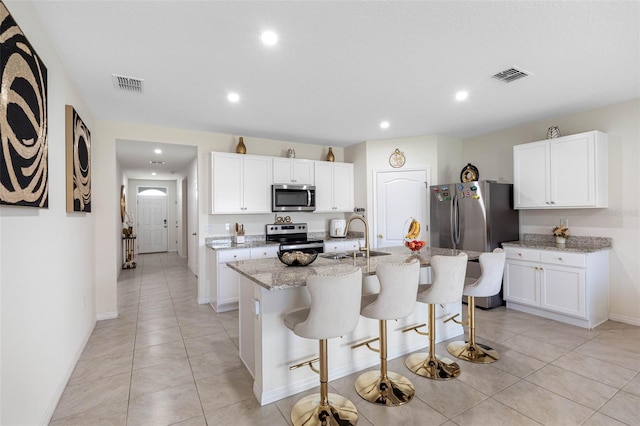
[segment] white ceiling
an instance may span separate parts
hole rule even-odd
[[[365,140],[435,134],[463,138],[538,120],[640,97],[640,3],[636,1],[442,1],[295,1],[33,1],[33,5],[96,119],[120,121],[345,147]],[[144,94],[134,94],[115,90],[112,80],[113,73],[144,79]],[[491,76],[514,65],[533,74],[509,84],[496,81]],[[280,42],[269,48],[260,43],[260,33],[269,28],[279,33]],[[469,90],[469,100],[459,103],[453,99],[457,90]],[[239,104],[230,104],[225,97],[230,90],[242,95]],[[383,119],[392,124],[385,131],[378,126]]]

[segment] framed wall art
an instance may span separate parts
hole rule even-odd
[[[47,69],[9,12],[4,3],[0,1],[0,86],[1,90],[0,99],[0,204],[48,208],[49,179],[48,168]]]
[[[80,117],[72,106],[66,104],[65,109],[66,135],[66,206],[68,212],[91,212],[91,137],[90,132]]]

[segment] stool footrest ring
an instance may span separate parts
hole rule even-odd
[[[374,348],[369,345],[374,342],[381,340],[379,339],[381,338],[377,337],[351,346],[351,349],[355,349],[363,346],[367,346],[367,348],[375,352],[380,352],[380,349]]]
[[[445,323],[452,321],[457,324],[464,325],[469,325],[469,323],[465,321],[460,321],[456,319],[456,318],[461,315],[458,313],[443,321]]]
[[[401,331],[404,333],[411,331],[415,331],[417,333],[421,335],[427,336],[430,334],[427,332],[422,332],[417,329],[420,328],[427,326],[426,325],[428,324],[424,323],[421,323],[423,324],[420,324],[403,329]]]
[[[290,372],[291,371],[301,367],[306,366],[308,365],[311,370],[318,374],[320,373],[318,369],[317,369],[311,365],[315,362],[319,362],[320,358],[314,358],[314,359],[306,361],[303,362],[289,367]]]

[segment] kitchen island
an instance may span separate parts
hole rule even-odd
[[[285,327],[282,318],[284,312],[310,304],[310,298],[305,286],[305,280],[309,275],[339,273],[346,268],[354,265],[361,268],[363,275],[363,293],[375,293],[380,289],[375,273],[378,263],[403,262],[416,258],[421,262],[421,283],[430,282],[430,260],[432,255],[458,255],[458,250],[434,248],[424,248],[420,254],[413,254],[405,246],[382,248],[387,255],[365,258],[326,259],[319,256],[313,264],[305,267],[287,267],[276,258],[229,262],[227,266],[240,274],[239,319],[240,357],[254,379],[253,391],[261,406],[317,386],[319,377],[308,368],[300,368],[290,371],[289,366],[318,357],[318,341],[299,337]],[[352,350],[351,345],[379,336],[378,321],[361,317],[357,328],[350,334],[329,341],[329,379],[339,378],[364,369],[378,367],[380,355],[363,347]],[[427,322],[427,306],[418,303],[413,314],[407,318],[388,322],[388,359],[393,359],[426,347],[429,339],[414,332],[402,333],[402,329]],[[436,307],[437,327],[436,335],[439,342],[464,334],[462,327],[453,321],[444,324],[443,320],[461,312],[461,302]],[[465,251],[471,260],[478,259],[480,252]]]

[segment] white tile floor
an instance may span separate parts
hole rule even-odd
[[[98,322],[52,418],[51,425],[262,425],[288,425],[291,406],[302,396],[317,391],[313,390],[261,407],[253,396],[251,378],[238,357],[238,312],[217,314],[207,305],[196,305],[196,279],[176,254],[139,255],[137,269],[123,271],[118,284],[119,318]],[[499,350],[502,358],[494,364],[477,365],[459,360],[463,372],[457,379],[444,382],[428,380],[415,375],[406,369],[403,358],[390,361],[389,368],[410,378],[416,387],[416,397],[405,406],[393,408],[379,407],[362,400],[352,388],[357,374],[330,382],[331,392],[341,393],[351,399],[359,409],[359,425],[607,425],[640,425],[640,328],[611,321],[591,331],[508,310],[498,308],[477,313],[477,339]],[[443,345],[438,345],[439,351],[446,351]]]

